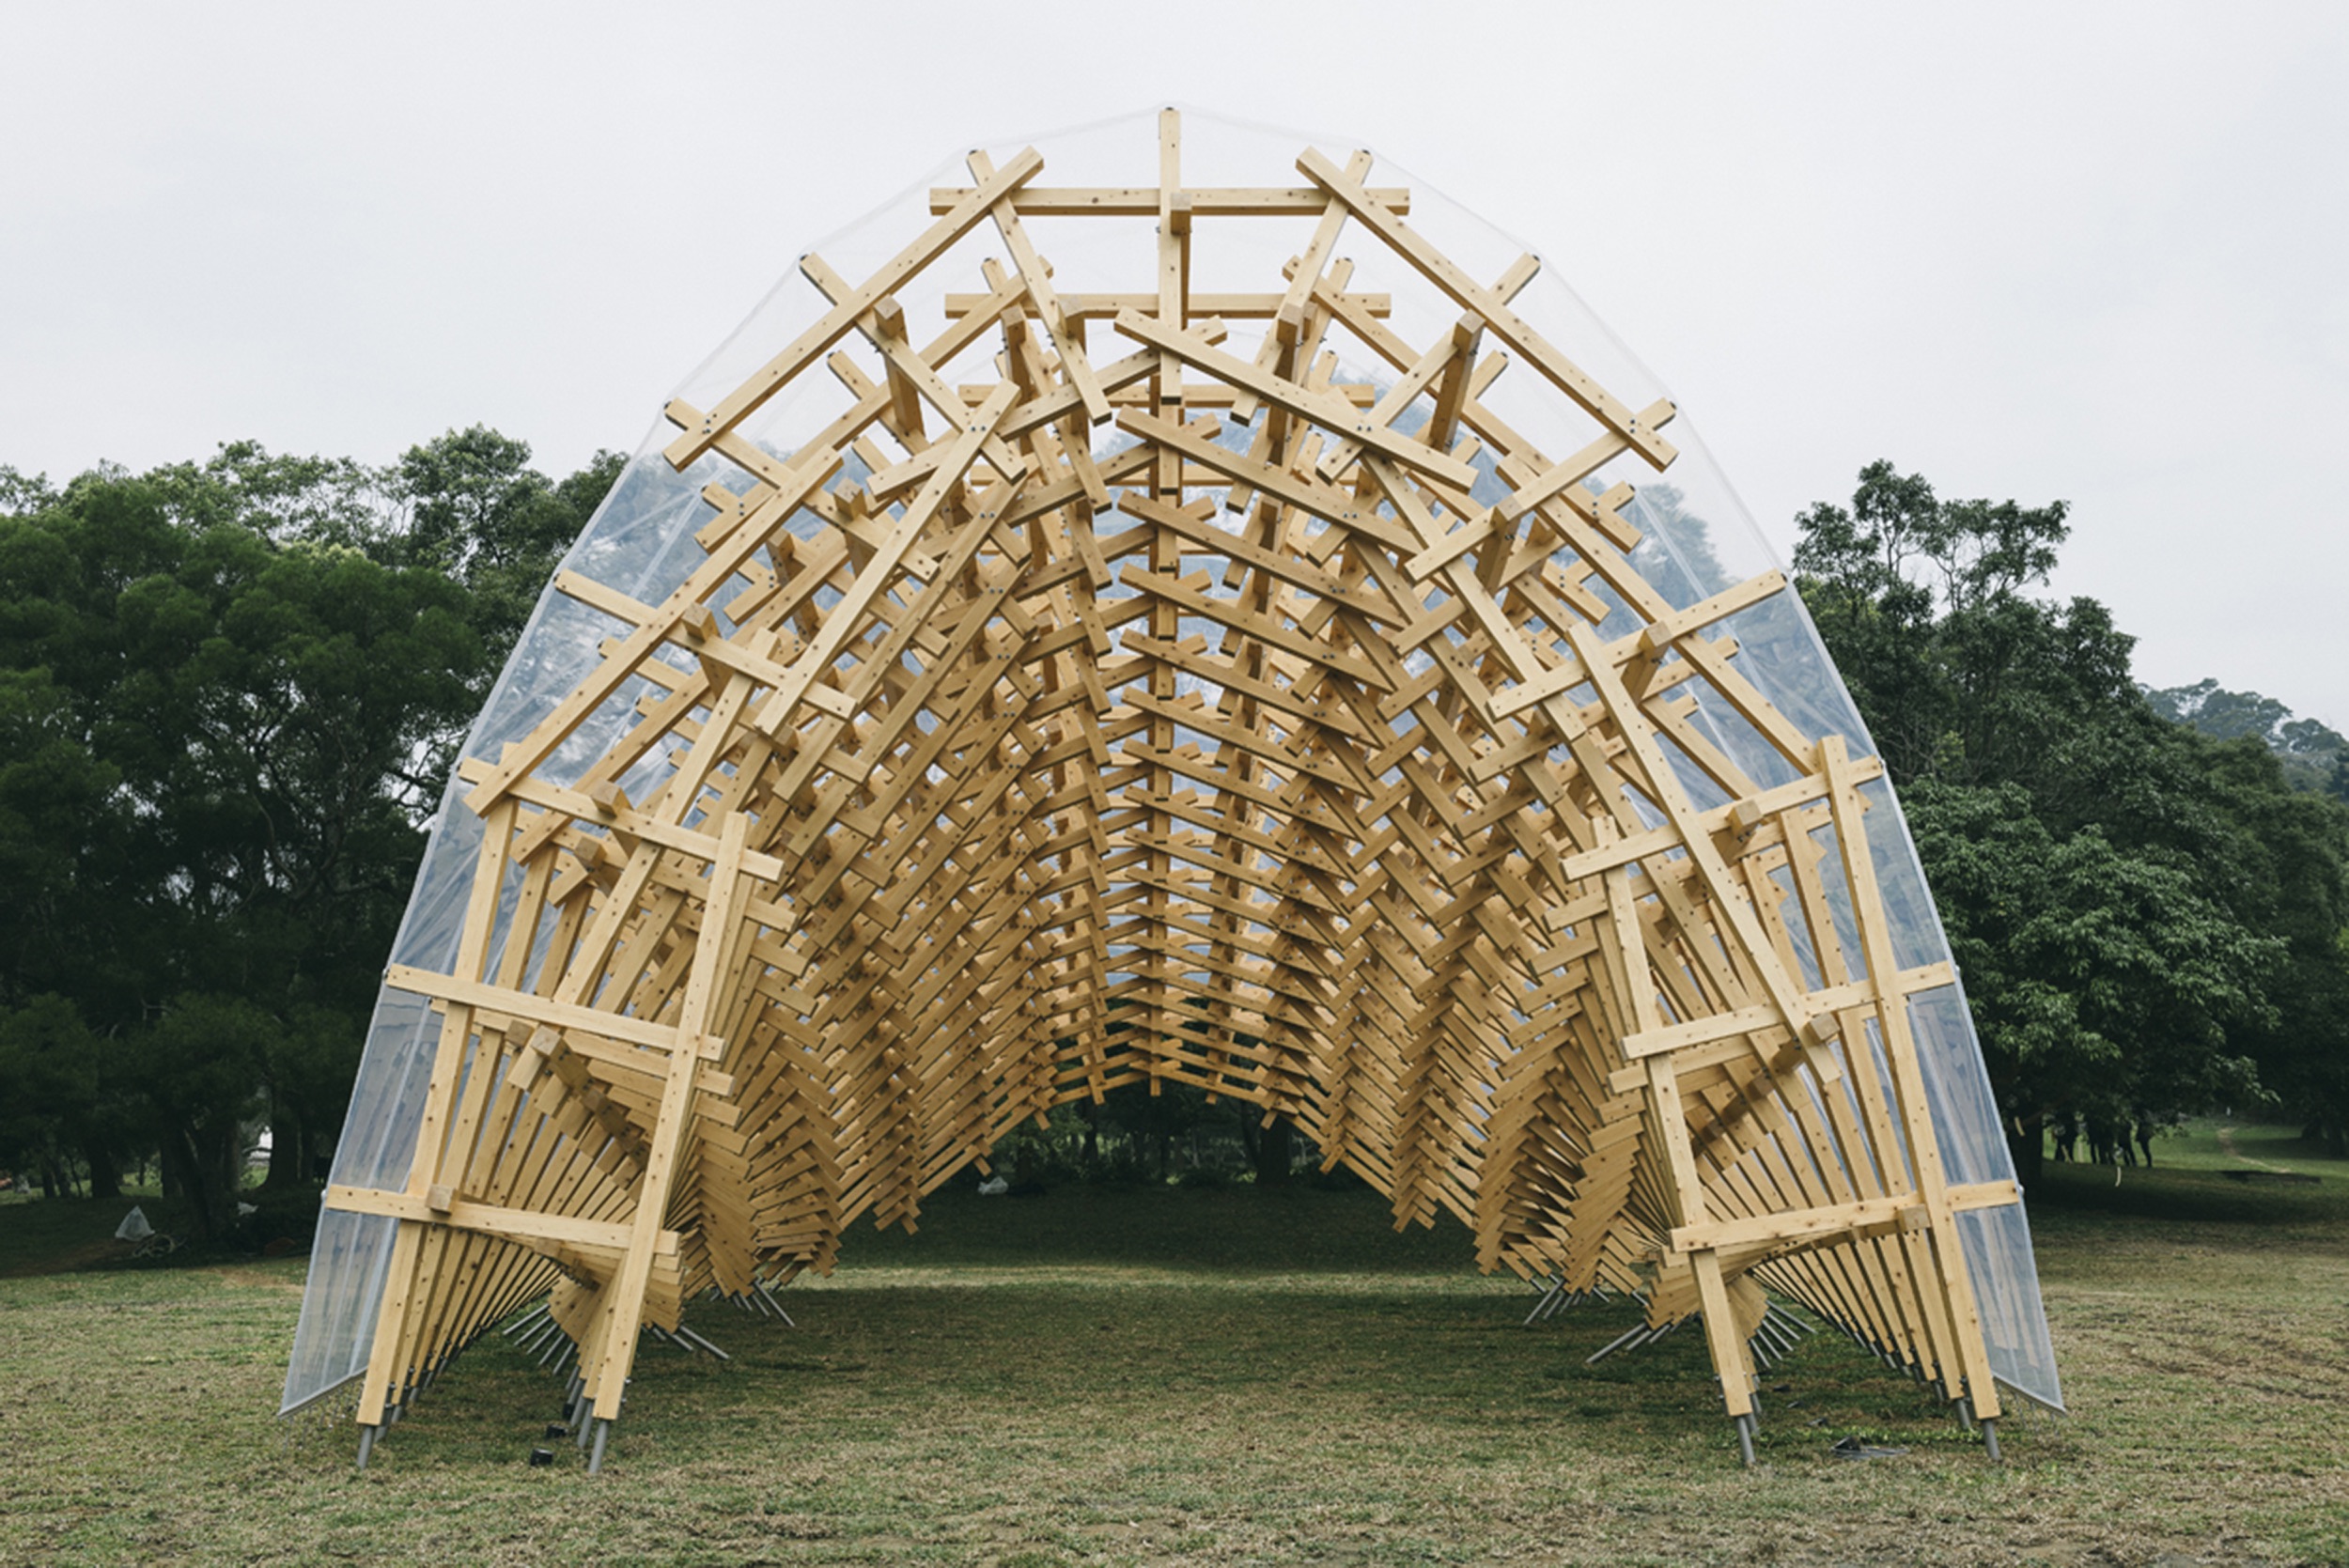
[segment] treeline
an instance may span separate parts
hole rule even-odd
[[[555,565],[624,465],[608,452],[559,482],[532,470],[525,444],[478,427],[413,447],[390,467],[272,455],[251,442],[141,474],[101,467],[59,488],[0,467],[0,1168],[54,1191],[112,1195],[125,1171],[159,1168],[165,1191],[193,1199],[208,1232],[232,1223],[252,1129],[272,1128],[269,1186],[307,1188],[339,1131],[370,1009],[452,754]]]
[[[2201,685],[2147,694],[2131,678],[2132,640],[2096,599],[2041,598],[2068,529],[2064,506],[1942,501],[1924,479],[1879,463],[1864,470],[1850,506],[1818,505],[1802,515],[1795,565],[1801,594],[1888,763],[1954,950],[2019,1167],[2035,1172],[2048,1125],[2131,1127],[2219,1108],[2288,1115],[2342,1153],[2349,1126],[2349,750],[2339,734],[2259,695]]]
[[[0,467],[0,1168],[58,1192],[115,1193],[125,1172],[152,1166],[218,1230],[230,1224],[251,1130],[272,1128],[270,1187],[307,1189],[340,1127],[369,1010],[453,753],[558,560],[624,467],[610,452],[559,481],[531,469],[526,445],[479,427],[416,446],[390,467],[273,456],[250,443],[142,474],[101,468],[58,488]],[[1898,785],[1965,978],[2000,1105],[2027,1171],[2050,1121],[2156,1122],[2217,1106],[2282,1110],[2341,1145],[2349,1104],[2349,745],[2266,699],[2204,685],[2148,695],[2130,677],[2131,641],[2095,600],[2041,598],[2067,529],[2062,507],[1942,502],[1921,478],[1869,468],[1850,506],[1818,505],[1801,516],[1797,581]],[[1226,1111],[1176,1096],[1068,1115],[1008,1157],[1159,1169]],[[1247,1162],[1274,1179],[1292,1162],[1286,1129],[1237,1120]]]

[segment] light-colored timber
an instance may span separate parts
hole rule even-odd
[[[1189,1084],[1265,1108],[1388,1194],[1398,1227],[1449,1211],[1473,1230],[1478,1261],[1568,1292],[1640,1291],[1656,1327],[1701,1313],[1730,1415],[1753,1411],[1752,1333],[1767,1282],[1992,1419],[2000,1413],[1956,1216],[2020,1200],[2011,1181],[1949,1182],[1909,1022],[1912,998],[1955,983],[1946,962],[1900,967],[1869,848],[1876,761],[1781,714],[1743,675],[1737,627],[1788,590],[1778,572],[1674,599],[1642,570],[1636,496],[1674,459],[1672,404],[1623,402],[1516,312],[1532,258],[1481,282],[1407,221],[1408,194],[1311,148],[1263,189],[1185,187],[1181,122],[1160,116],[1154,185],[1053,187],[1033,148],[927,194],[931,224],[861,282],[802,259],[828,309],[710,410],[671,402],[670,464],[703,479],[699,566],[657,604],[570,571],[555,586],[606,625],[594,667],[525,734],[462,771],[483,834],[452,974],[395,966],[387,984],[432,999],[441,1029],[406,1184],[333,1188],[329,1206],[396,1221],[356,1419],[372,1429],[488,1324],[537,1296],[575,1347],[584,1411],[617,1418],[642,1327],[677,1328],[681,1301],[710,1287],[741,1298],[832,1261],[852,1221],[914,1226],[924,1197],[1023,1121],[1126,1084]],[[1298,247],[1283,274],[1192,293],[1192,252],[1219,225],[1286,222]],[[1097,219],[1132,234],[1131,276],[1057,294],[1049,252]],[[1583,423],[1534,447],[1487,400],[1505,371],[1554,387]],[[805,382],[839,405],[818,440],[774,451],[749,433],[758,410]],[[598,755],[574,755],[583,722],[617,705],[630,721]],[[1429,341],[1397,336],[1407,296],[1437,302]]]

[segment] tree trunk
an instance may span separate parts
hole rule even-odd
[[[235,1158],[235,1138],[199,1140],[192,1130],[184,1127],[174,1129],[164,1142],[166,1172],[176,1165],[179,1171],[181,1195],[190,1201],[199,1236],[208,1241],[221,1238],[233,1225],[236,1187],[227,1180],[226,1172]]]
[[[237,1218],[236,1209],[243,1189],[245,1173],[245,1151],[241,1138],[233,1127],[217,1147],[215,1168],[221,1184],[222,1201],[217,1212],[223,1232],[236,1225]]]
[[[299,1114],[281,1103],[275,1108],[271,1127],[272,1137],[268,1172],[264,1185],[266,1189],[274,1192],[303,1188],[309,1185],[307,1139]]]
[[[1263,1126],[1252,1141],[1252,1153],[1257,1186],[1284,1184],[1289,1180],[1293,1162],[1293,1128],[1287,1118],[1276,1114],[1268,1126]]]
[[[118,1167],[114,1152],[102,1137],[95,1133],[86,1133],[81,1141],[89,1174],[89,1193],[92,1198],[116,1198],[121,1194]]]
[[[2036,1110],[2026,1114],[2007,1118],[2008,1141],[2018,1181],[2027,1188],[2041,1179],[2045,1161],[2045,1111]]]

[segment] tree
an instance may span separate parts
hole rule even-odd
[[[264,1035],[260,1064],[268,1122],[272,1133],[267,1186],[274,1191],[311,1186],[342,1124],[360,1058],[367,1014],[350,1008],[297,1003]]]
[[[408,508],[407,526],[395,553],[403,564],[435,570],[462,585],[472,603],[472,620],[495,663],[504,660],[561,559],[627,465],[623,456],[604,450],[559,485],[528,466],[529,445],[479,425],[408,449],[395,470],[397,493]]]
[[[0,516],[19,516],[40,510],[54,503],[57,495],[44,475],[26,476],[11,466],[0,464]]]
[[[2284,956],[2282,941],[2249,931],[2199,890],[2189,871],[2116,846],[2093,827],[2059,839],[2036,815],[2019,785],[1972,786],[1927,779],[1911,787],[1904,801],[1966,988],[2001,1111],[2015,1136],[2016,1161],[2027,1179],[2037,1172],[2044,1123],[2055,1112],[2084,1111],[2117,1122],[2258,1095],[2258,1073],[2234,1042],[2275,1018],[2264,986]]]
[[[2283,760],[2253,736],[2224,745],[2203,745],[2205,777],[2241,831],[2243,919],[2274,939],[2282,952],[2268,991],[2275,1006],[2268,1023],[2245,1033],[2246,1049],[2259,1063],[2262,1081],[2304,1126],[2337,1153],[2349,1154],[2349,810],[2336,800],[2292,785]]]
[[[70,1001],[44,994],[0,1013],[0,1168],[36,1170],[46,1193],[54,1197],[71,1188],[74,1162],[87,1158],[93,1196],[109,1196],[114,1189],[105,1155],[90,1157],[89,1151],[103,1107],[101,1041],[86,1028]]]
[[[128,1071],[151,1116],[149,1133],[161,1150],[167,1179],[195,1205],[201,1233],[216,1238],[234,1226],[246,1154],[246,1128],[264,1109],[261,1063],[270,1036],[282,1026],[280,1018],[250,1001],[215,992],[192,992],[170,1000],[151,1024],[132,1035]]]
[[[257,442],[226,442],[206,462],[165,465],[144,475],[175,524],[196,532],[225,523],[249,530],[278,545],[311,544],[355,550],[388,562],[387,552],[397,523],[397,493],[389,476],[349,458],[272,455]]]
[[[1850,507],[1820,504],[1798,517],[1797,584],[1904,797],[1930,884],[1962,967],[1994,1083],[2026,1168],[2036,1165],[2040,1122],[2053,1110],[2170,1117],[2221,1101],[2257,1098],[2261,1070],[2279,1072],[2284,1054],[2339,1052],[2338,1035],[2284,1046],[2279,1036],[2295,954],[2316,952],[2284,929],[2284,909],[2301,906],[2270,846],[2273,825],[2261,793],[2275,772],[2257,741],[2237,742],[2270,766],[2258,781],[2219,765],[2218,744],[2162,718],[2130,678],[2132,642],[2097,600],[2036,598],[2067,532],[2065,506],[1940,501],[1926,481],[1879,462],[1864,470]]]
[[[0,1129],[0,1157],[30,1160],[54,1187],[81,1168],[100,1191],[134,1144],[163,1151],[167,1182],[196,1197],[209,1226],[231,1219],[245,1126],[265,1114],[273,1127],[272,1185],[303,1184],[339,1124],[378,983],[456,747],[548,576],[626,464],[608,452],[559,484],[527,468],[527,445],[477,427],[412,449],[395,469],[272,453],[251,442],[138,476],[107,466],[58,487],[0,467],[0,871],[12,896],[0,906],[0,1093],[22,1097]]]
[[[2255,738],[2281,762],[2286,779],[2296,788],[2330,793],[2333,778],[2349,765],[2349,739],[2316,719],[2294,717],[2292,709],[2280,702],[2253,691],[2235,691],[2221,688],[2214,677],[2188,686],[2146,691],[2147,704],[2160,716],[2217,739]]]
[[[461,590],[435,572],[385,566],[354,546],[273,538],[239,511],[262,487],[182,467],[157,482],[95,473],[0,522],[0,727],[11,743],[0,768],[0,856],[21,894],[0,908],[0,1007],[22,1009],[45,994],[70,1003],[93,1036],[122,1043],[122,1092],[139,1103],[176,1183],[219,1182],[236,1118],[253,1112],[266,1082],[298,1121],[323,1134],[344,1094],[326,1080],[348,1071],[422,844],[420,822],[439,794],[434,755],[444,753],[479,701],[484,661]],[[339,1068],[319,1069],[319,1037],[337,1032]],[[160,1050],[165,1044],[219,1057],[192,1063]],[[105,1179],[112,1157],[89,1150],[93,1179]]]
[[[2104,606],[2089,598],[2060,604],[2030,598],[2025,590],[2044,582],[2068,533],[2064,503],[2029,509],[2011,502],[1942,502],[1921,475],[1900,476],[1888,462],[1863,469],[1850,509],[1820,503],[1800,515],[1795,564],[1802,596],[1897,784],[1930,775],[1980,784],[2008,779],[2061,777],[2084,737],[2139,701],[2127,673],[2133,640],[2117,630]]]
[[[1284,1186],[1292,1177],[1295,1156],[1295,1128],[1284,1114],[1274,1113],[1268,1119],[1247,1101],[1235,1101],[1240,1141],[1258,1186]]]

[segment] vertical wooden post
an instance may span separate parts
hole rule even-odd
[[[1671,1183],[1674,1223],[1684,1226],[1703,1224],[1710,1216],[1706,1194],[1688,1138],[1687,1115],[1670,1052],[1644,1059],[1648,1102]],[[1741,1421],[1752,1413],[1752,1371],[1743,1337],[1739,1334],[1717,1252],[1706,1248],[1693,1253],[1690,1260],[1698,1282],[1705,1334],[1728,1415]],[[1623,970],[1626,1021],[1636,1032],[1646,1032],[1661,1027],[1648,953],[1637,908],[1629,891],[1629,868],[1619,866],[1605,873],[1610,935]]]
[[[688,973],[656,1120],[646,1150],[628,1249],[614,1277],[607,1283],[598,1343],[583,1352],[583,1368],[592,1364],[589,1379],[596,1420],[606,1422],[618,1417],[639,1335],[646,1290],[661,1235],[666,1203],[690,1111],[695,1079],[706,1054],[707,1026],[727,979],[723,965],[739,902],[742,858],[747,846],[748,818],[739,812],[725,817],[691,968]]]
[[[408,1309],[415,1287],[426,1224],[401,1219],[378,1312],[367,1372],[362,1385],[356,1419],[369,1428],[382,1424],[395,1376],[406,1369],[396,1365],[410,1325]],[[446,1006],[404,1190],[412,1197],[425,1197],[441,1165],[444,1127],[464,1065],[464,1056],[473,1023],[473,1009],[453,1002]],[[456,973],[476,979],[486,964],[517,807],[512,800],[499,801],[486,815],[459,939]]]
[[[1995,1420],[2000,1410],[1968,1271],[1949,1201],[1948,1188],[1907,1014],[1907,998],[1892,984],[1896,967],[1863,820],[1863,809],[1843,737],[1828,736],[1819,744],[1820,766],[1830,783],[1832,814],[1869,973],[1877,989],[1876,1015],[1920,1198],[1923,1201],[1937,1266],[1935,1281],[1953,1329],[1967,1393],[1978,1420]]]

